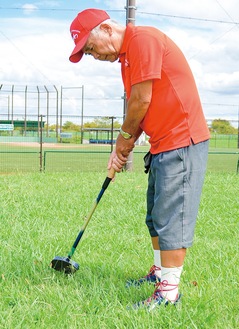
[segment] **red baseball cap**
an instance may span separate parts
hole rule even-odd
[[[72,21],[70,28],[70,32],[73,39],[75,43],[75,47],[69,58],[70,62],[76,63],[80,61],[83,55],[82,49],[86,43],[92,29],[93,29],[101,23],[106,20],[110,18],[110,17],[105,11],[97,9],[87,9],[77,14],[79,15]]]

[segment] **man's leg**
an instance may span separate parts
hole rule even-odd
[[[158,237],[151,237],[151,239],[154,255],[154,264],[155,268],[154,273],[157,277],[159,279],[161,279],[161,254],[158,241]]]
[[[186,248],[181,248],[183,249],[171,250],[165,250],[161,251],[161,263],[163,267],[171,268],[174,267],[178,267],[183,266],[185,257],[186,255]]]
[[[147,198],[147,214],[146,221],[152,240],[153,248],[157,250],[157,238],[159,239],[158,248],[160,250],[162,270],[161,277],[161,282],[156,285],[156,289],[153,295],[145,301],[135,304],[136,307],[145,306],[153,308],[165,301],[167,303],[171,300],[174,304],[179,300],[178,287],[186,253],[186,249],[192,245],[196,220],[207,162],[208,145],[208,141],[176,150],[163,153],[153,156],[149,176],[149,180]]]
[[[165,250],[161,251],[161,264],[162,262],[161,271],[161,279],[160,290],[162,297],[169,301],[173,302],[177,300],[179,296],[179,291],[178,287],[180,282],[181,275],[183,268],[184,261],[186,254],[186,248],[182,248],[175,250]]]
[[[171,301],[175,301],[178,297],[178,287],[186,253],[186,248],[179,249],[175,250],[166,250],[160,251],[160,249],[158,241],[158,237],[152,237],[152,244],[154,251],[154,265],[160,264],[160,271],[155,271],[158,276],[160,277],[161,281],[161,287],[162,296],[166,298]],[[161,260],[157,260],[157,250],[158,252],[158,256]]]

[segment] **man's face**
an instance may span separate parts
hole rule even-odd
[[[85,55],[91,55],[96,59],[102,61],[106,61],[113,62],[117,60],[119,55],[119,54],[114,45],[114,38],[108,32],[104,30],[100,30],[98,34],[90,34],[90,35],[83,49],[81,50],[83,51]]]

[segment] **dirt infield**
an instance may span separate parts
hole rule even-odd
[[[68,144],[60,143],[42,143],[42,147],[45,148],[57,149],[62,148],[60,149],[77,148],[84,148],[88,147],[89,144],[74,144],[66,143]],[[40,143],[36,142],[2,142],[0,144],[4,144],[5,146],[10,145],[8,146],[25,147],[29,147],[40,148]]]
[[[4,143],[12,146],[17,146],[22,147],[20,146],[29,147],[40,147],[40,143],[36,142],[7,142],[9,143]],[[42,146],[45,148],[57,148],[62,147],[62,144],[54,143],[42,143]]]

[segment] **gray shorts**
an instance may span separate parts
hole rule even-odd
[[[152,156],[148,180],[147,201],[147,210],[146,221],[151,237],[159,237],[160,250],[172,250],[190,247],[193,243],[194,232],[206,168],[207,162],[209,140],[197,144],[193,144],[189,146],[171,151],[160,153]]]

